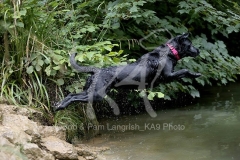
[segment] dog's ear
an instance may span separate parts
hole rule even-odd
[[[189,34],[190,33],[183,33],[181,37],[182,38],[188,38]]]
[[[174,39],[176,42],[180,42],[186,39],[187,37],[188,39],[189,33],[184,33],[181,35],[179,35],[174,38]]]

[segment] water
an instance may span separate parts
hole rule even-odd
[[[148,114],[122,117],[119,119],[110,119],[105,122],[103,122],[98,126],[101,134],[101,136],[90,140],[88,144],[95,146],[108,146],[112,149],[102,153],[108,160],[145,160],[143,159],[150,160],[240,160],[240,83],[235,83],[222,87],[213,87],[206,90],[201,93],[201,97],[198,102],[183,108],[159,111],[157,112],[158,116],[155,118],[151,118]]]

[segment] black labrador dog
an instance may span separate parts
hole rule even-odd
[[[71,103],[76,101],[85,102],[90,102],[101,101],[107,94],[111,88],[116,88],[124,86],[127,88],[137,87],[139,89],[143,89],[156,86],[162,81],[170,81],[181,78],[185,77],[196,78],[202,75],[199,73],[193,73],[186,69],[182,69],[174,72],[174,68],[178,60],[187,56],[194,57],[199,55],[199,50],[193,46],[191,42],[188,38],[189,34],[185,33],[169,40],[166,44],[158,47],[154,50],[150,52],[145,54],[141,57],[136,62],[126,65],[120,66],[116,66],[105,68],[97,68],[93,67],[79,66],[75,60],[76,53],[72,54],[70,58],[70,62],[73,68],[80,72],[90,73],[91,74],[88,78],[85,85],[83,92],[75,94],[71,93],[60,102],[55,108],[55,110],[63,109]]]

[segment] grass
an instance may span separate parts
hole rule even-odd
[[[68,142],[72,142],[73,139],[78,138],[88,138],[96,135],[97,133],[98,135],[98,130],[90,129],[89,130],[88,124],[98,125],[98,122],[96,118],[94,119],[89,119],[87,115],[86,114],[86,110],[87,104],[83,104],[79,103],[80,104],[74,104],[70,106],[69,106],[67,110],[59,111],[55,114],[54,122],[57,126],[64,127],[66,130],[67,136],[67,140]]]
[[[86,119],[83,110],[79,109],[77,110],[71,107],[67,110],[58,112],[57,113],[53,112],[52,105],[57,101],[63,98],[65,86],[59,86],[56,80],[61,76],[66,76],[61,71],[51,70],[52,72],[56,72],[55,75],[46,75],[45,70],[46,66],[55,67],[58,65],[64,69],[66,62],[56,63],[59,59],[53,59],[50,55],[61,48],[66,38],[56,34],[58,31],[59,24],[54,24],[56,14],[60,15],[64,15],[66,12],[61,10],[54,12],[57,7],[52,8],[51,3],[44,5],[42,5],[35,0],[30,0],[23,3],[18,3],[18,1],[7,1],[2,3],[4,3],[0,12],[4,16],[0,16],[3,20],[0,24],[1,28],[0,33],[3,38],[3,42],[0,46],[0,52],[4,52],[0,56],[2,62],[0,68],[0,83],[1,87],[0,94],[0,103],[5,103],[34,108],[42,112],[42,114],[47,124],[65,126],[71,126],[75,125],[79,126],[86,122]],[[77,129],[78,130],[67,129],[67,138],[70,142],[72,138],[79,135],[84,135],[85,131]],[[63,1],[54,3],[65,8],[72,9],[72,5],[67,6],[66,2]],[[55,57],[58,58],[59,54]]]
[[[62,91],[61,87],[57,86],[52,80],[44,81],[42,77],[35,72],[27,77],[23,78],[22,81],[24,85],[20,86],[18,82],[12,78],[14,72],[9,73],[8,67],[2,67],[0,68],[2,79],[0,80],[2,88],[0,93],[1,95],[1,99],[10,104],[13,104],[17,106],[25,106],[33,108],[43,113],[41,119],[44,119],[46,121],[45,124],[49,124],[58,126],[66,128],[67,137],[67,141],[70,142],[75,138],[78,137],[78,138],[86,136],[86,124],[90,121],[85,114],[86,113],[84,109],[84,104],[78,104],[78,106],[70,106],[67,110],[55,112],[54,113],[51,107],[52,103],[51,104],[51,99],[55,99],[53,97],[60,100],[59,96],[63,95],[63,91]],[[56,92],[50,92],[53,94],[49,95],[50,91],[53,91],[56,90]],[[51,85],[47,85],[47,83],[51,82],[53,83]],[[95,118],[95,122],[90,122],[96,124],[97,122]]]

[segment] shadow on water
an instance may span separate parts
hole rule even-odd
[[[220,87],[214,87],[201,91],[201,98],[197,99],[197,103],[178,109],[173,109],[158,111],[158,116],[152,119],[149,115],[145,114],[130,116],[124,116],[118,119],[109,119],[97,126],[88,126],[97,128],[100,130],[101,136],[90,140],[86,143],[90,145],[99,146],[109,146],[111,149],[103,153],[106,158],[112,160],[124,160],[128,159],[137,160],[141,159],[156,160],[232,160],[236,160],[240,159],[240,92],[240,83],[234,83],[229,85]]]

